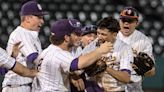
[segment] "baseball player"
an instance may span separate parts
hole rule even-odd
[[[90,51],[94,50],[98,46],[106,41],[108,41],[114,44],[113,47],[114,45],[112,52],[107,53],[109,54],[104,55],[104,57],[108,57],[110,61],[106,62],[108,66],[105,72],[101,74],[100,73],[100,77],[98,76],[96,80],[95,80],[101,88],[103,88],[104,91],[98,90],[94,87],[91,89],[93,90],[88,92],[120,92],[125,91],[125,84],[123,83],[127,83],[130,81],[130,77],[132,69],[130,62],[134,61],[133,60],[132,50],[127,44],[122,41],[118,39],[116,39],[117,32],[119,31],[119,24],[117,20],[112,18],[113,17],[106,17],[99,21],[97,25],[97,38],[87,46],[87,47],[83,49],[83,54],[87,53]]]
[[[78,57],[83,53],[81,53],[83,49],[86,46],[96,38],[96,32],[97,34],[96,30],[96,26],[94,25],[88,25],[86,26],[81,29],[82,31],[81,38],[81,42],[80,46],[76,47],[78,48],[73,47],[72,51],[71,49],[71,53],[74,57]],[[84,75],[83,71],[79,70],[75,72],[80,75],[77,75],[79,78],[75,80],[76,79],[71,79],[71,91],[74,92],[81,92],[85,90],[85,85],[87,81],[85,77],[85,73]]]
[[[110,51],[112,47],[112,43],[111,45],[110,42],[107,42],[101,45],[100,48],[99,48],[92,52],[82,56],[75,58],[71,55],[70,50],[74,43],[75,43],[80,40],[79,34],[80,36],[81,32],[81,29],[80,31],[81,25],[80,27],[81,23],[78,20],[74,19],[62,19],[57,21],[52,25],[51,30],[52,34],[50,38],[52,44],[50,45],[43,51],[39,57],[41,62],[41,65],[40,70],[37,77],[34,79],[33,84],[33,92],[70,92],[69,81],[69,75],[72,74],[71,71],[74,71],[78,69],[81,69],[90,65],[96,61],[97,59],[101,57],[101,55]]]
[[[0,49],[0,67],[7,68],[5,69],[11,70],[22,76],[27,77],[35,77],[37,73],[37,71],[35,70],[29,70],[29,69],[25,67],[21,64],[20,63],[15,61],[15,59],[9,56],[6,51],[1,48]],[[18,45],[20,44],[15,44],[14,47],[13,51],[13,55],[11,56],[15,57],[19,54],[17,54],[19,50],[19,49]]]
[[[41,45],[40,41],[38,37],[38,33],[40,29],[44,22],[43,19],[44,13],[40,5],[35,1],[29,1],[22,6],[20,14],[21,18],[21,23],[11,34],[8,41],[7,47],[7,51],[9,55],[13,54],[11,52],[14,44],[18,42],[21,42],[21,46],[22,44],[23,46],[20,50],[20,52],[18,56],[16,57],[17,61],[24,65],[24,66],[28,66],[30,69],[34,61],[41,52],[42,52]],[[9,71],[5,76],[3,83],[3,91],[1,92],[31,92],[31,90],[32,78],[22,77],[18,75],[11,71]]]
[[[138,23],[139,15],[137,10],[132,7],[126,7],[121,11],[120,16],[120,26],[121,28],[119,32],[117,37],[123,41],[128,44],[132,47],[133,51],[134,54],[132,55],[135,55],[140,52],[144,52],[148,54],[153,59],[154,59],[153,57],[152,50],[152,46],[151,42],[147,36],[146,36],[142,33],[135,29],[137,27]],[[142,87],[142,76],[138,76],[134,70],[133,69],[131,76],[131,83],[127,85],[127,87],[126,92],[143,92]],[[155,73],[155,67],[153,68],[149,71],[146,74],[145,72],[145,76],[153,76]]]
[[[84,47],[85,49],[85,45],[86,46],[96,38],[96,33],[97,35],[96,29],[96,25],[89,25],[85,26],[81,29],[82,31],[80,43],[77,48],[73,48],[71,51],[72,55],[75,57],[77,57],[81,55],[81,52]]]

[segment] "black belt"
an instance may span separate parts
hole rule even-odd
[[[31,88],[32,83],[28,83],[26,84],[19,84],[7,85],[9,87],[15,87],[26,86],[30,86]]]

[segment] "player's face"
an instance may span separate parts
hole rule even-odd
[[[134,32],[137,25],[138,25],[138,21],[134,20],[136,21],[132,21],[128,22],[130,21],[125,21],[121,19],[120,20],[119,24],[120,22],[120,26],[121,30],[120,28],[121,33],[125,36],[129,36]]]
[[[98,27],[97,32],[97,37],[99,40],[100,44],[105,42],[106,41],[114,43],[113,42],[115,41],[117,33],[115,32],[108,31],[110,30],[105,28],[106,29],[99,29]]]
[[[81,41],[84,47],[94,40],[96,38],[96,34],[92,33],[88,33],[90,34],[87,34],[81,37]]]
[[[80,34],[76,33],[72,33],[70,36],[70,40],[69,47],[75,46],[76,47],[80,45],[80,42],[81,38]]]
[[[29,19],[30,25],[30,29],[34,31],[40,31],[40,29],[44,22],[43,17],[44,16],[36,16],[33,15],[29,16],[30,18],[29,17],[30,21]]]

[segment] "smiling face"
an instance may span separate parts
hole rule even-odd
[[[44,20],[43,16],[38,16],[30,15],[26,15],[28,16],[23,16],[21,17],[22,23],[21,21],[21,26],[23,26],[23,27],[33,31],[40,31],[41,26],[45,23],[44,22],[43,18]]]
[[[98,28],[97,31],[97,37],[100,44],[105,42],[105,41],[109,42],[114,43],[116,39],[117,32],[113,32],[106,28],[102,29]]]
[[[32,15],[30,20],[31,24],[30,22],[31,26],[31,30],[38,31],[39,31],[44,22],[43,17],[44,16],[34,16]]]
[[[125,36],[129,36],[134,32],[136,27],[137,27],[138,23],[138,21],[136,20],[130,20],[124,19],[120,19],[119,24],[120,22],[120,26],[121,30],[120,28],[121,33]]]

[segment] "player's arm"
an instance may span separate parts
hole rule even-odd
[[[77,91],[81,91],[85,90],[85,86],[84,82],[82,78],[79,77],[81,76],[79,76],[75,74],[75,75],[70,76],[70,82],[79,90]]]
[[[1,67],[3,67],[9,70],[12,70],[22,76],[29,77],[34,77],[36,75],[37,71],[33,70],[30,70],[21,64],[15,61],[15,59],[9,56],[6,51],[0,48],[0,63]]]
[[[27,68],[18,62],[15,62],[14,66],[9,70],[11,70],[20,75],[26,77],[35,77],[37,74],[37,70],[31,70]]]
[[[38,49],[37,51],[36,46],[32,45],[35,44],[29,39],[23,38],[22,45],[23,43],[23,46],[20,50],[21,54],[22,54],[26,57],[27,61],[25,62],[29,62],[26,64],[30,64],[34,63],[35,60],[38,56]]]
[[[115,70],[112,68],[111,67],[112,64],[107,66],[109,67],[106,69],[106,70],[108,74],[109,74],[118,80],[124,83],[129,83],[130,82],[130,78],[132,69],[131,64],[130,62],[133,61],[133,53],[131,47],[127,46],[125,46],[120,52],[120,59],[119,68],[120,66],[119,70]],[[113,61],[113,65],[117,64],[117,62]]]
[[[71,64],[70,70],[73,71],[80,69],[82,69],[92,64],[98,59],[103,55],[101,54],[103,54],[107,53],[111,51],[112,48],[113,50],[113,44],[112,44],[109,42],[105,42],[105,43],[100,46],[100,47],[93,51],[87,54],[83,55],[78,58],[74,59]]]
[[[154,61],[155,64],[155,60],[153,55],[153,51],[151,50],[153,50],[151,42],[150,43],[149,39],[146,39],[149,41],[143,41],[144,44],[145,42],[145,47],[143,51],[144,52],[148,54]],[[149,77],[156,75],[155,74],[155,65],[153,68],[145,73],[144,76]],[[141,44],[141,46],[142,46],[142,45]]]
[[[108,74],[109,74],[118,80],[124,83],[129,83],[130,81],[130,71],[128,70],[124,70],[118,71],[111,68],[107,68],[106,70]]]

